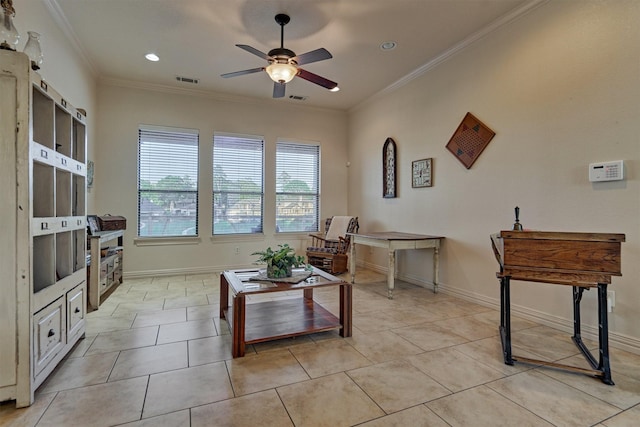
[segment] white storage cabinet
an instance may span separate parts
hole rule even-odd
[[[15,400],[19,408],[33,403],[35,390],[85,333],[86,295],[86,119],[84,114],[72,106],[33,70],[26,54],[0,49],[0,193],[3,199],[0,205],[1,234],[0,243],[0,326],[0,401]]]

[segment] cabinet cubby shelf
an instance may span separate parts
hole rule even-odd
[[[6,237],[0,262],[0,271],[7,275],[0,284],[0,291],[3,296],[3,308],[0,312],[0,343],[0,401],[15,400],[17,407],[29,406],[34,400],[35,391],[85,333],[87,287],[86,280],[86,118],[31,69],[29,58],[23,53],[0,49],[0,85],[3,95],[0,99],[0,129],[3,141],[9,141],[0,157],[0,194],[14,195],[0,206],[0,213],[7,226],[17,231]]]

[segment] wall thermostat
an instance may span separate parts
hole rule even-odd
[[[591,182],[610,181],[623,180],[624,172],[624,165],[622,160],[614,161],[589,164],[589,181]]]

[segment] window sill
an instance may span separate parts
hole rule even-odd
[[[263,233],[248,233],[246,234],[238,234],[216,235],[210,237],[210,240],[215,243],[226,243],[249,242],[264,241],[267,236]],[[294,239],[300,240],[308,238],[311,232],[280,232],[270,235],[276,240],[288,241]]]
[[[305,239],[309,237],[309,234],[313,234],[315,232],[279,232],[275,234],[275,238],[280,240],[301,239]]]
[[[264,233],[249,233],[245,234],[235,234],[215,235],[211,236],[210,240],[215,243],[231,243],[240,242],[247,241],[245,242],[257,241],[261,241],[265,239]]]
[[[158,246],[181,245],[196,245],[201,243],[201,238],[196,236],[194,237],[139,237],[134,240],[134,245],[139,246]]]

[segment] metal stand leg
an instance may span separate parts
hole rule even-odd
[[[598,283],[598,313],[599,335],[599,360],[598,362],[582,341],[580,323],[581,323],[580,306],[581,301],[584,290],[589,288],[577,287],[573,286],[574,324],[574,335],[572,339],[592,368],[600,373],[600,378],[605,384],[614,385],[612,380],[609,360],[608,333],[607,297],[606,293],[607,283]]]
[[[514,365],[514,361],[512,356],[511,337],[510,314],[510,276],[505,276],[500,279],[501,295],[501,314],[500,333],[503,351],[504,363],[508,365]]]
[[[584,344],[581,337],[581,318],[580,305],[583,293],[586,288],[573,286],[573,300],[574,322],[574,334],[572,339],[591,366],[595,369],[597,365],[597,363],[595,359]]]
[[[580,305],[583,293],[585,288],[573,286],[573,295],[574,329],[574,334],[572,338],[575,343],[579,346],[582,345],[581,332],[581,320]]]
[[[607,283],[599,283],[598,288],[599,336],[599,355],[600,360],[597,369],[602,371],[603,375],[602,380],[605,384],[614,385],[611,375],[608,340],[608,324],[607,301]]]
[[[614,385],[611,375],[608,340],[607,295],[607,283],[598,283],[598,312],[599,334],[599,361],[597,361],[583,342],[581,336],[581,320],[580,305],[584,289],[589,290],[589,287],[573,286],[574,332],[572,339],[593,369],[588,369],[552,362],[518,356],[514,357],[512,353],[510,315],[510,276],[502,276],[502,271],[496,276],[500,279],[501,301],[500,335],[505,365],[513,365],[515,361],[564,369],[574,372],[582,373],[600,378],[605,384]]]

